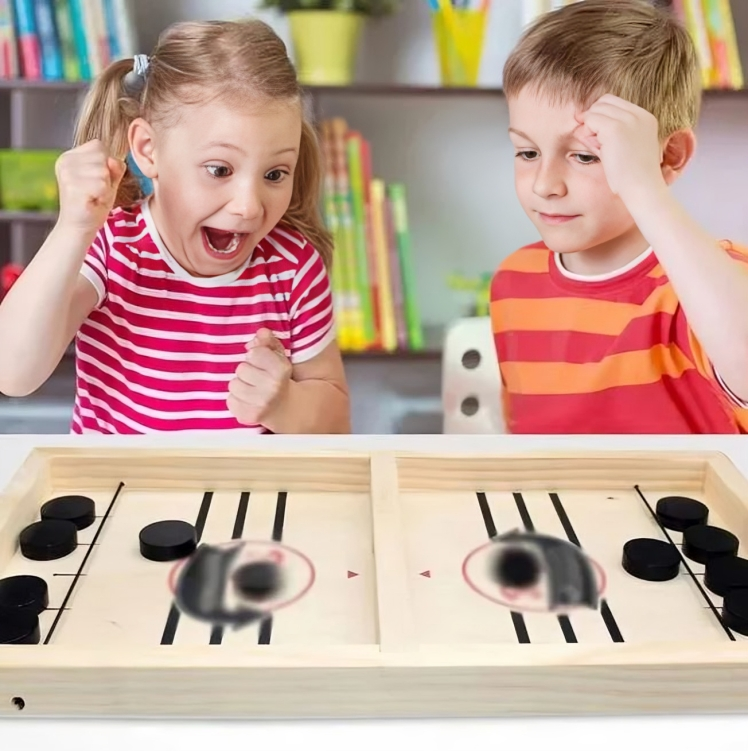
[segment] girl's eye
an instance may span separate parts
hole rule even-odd
[[[219,178],[227,177],[230,173],[230,168],[223,166],[214,165],[206,167],[208,171],[212,177]]]
[[[266,174],[266,178],[272,182],[276,182],[280,181],[283,177],[285,173],[281,170],[274,170]]]
[[[591,164],[596,162],[599,160],[596,156],[589,154],[575,154],[574,156],[583,164]]]
[[[525,160],[530,160],[537,157],[537,152],[533,150],[524,150],[516,152],[516,157],[521,158]]]

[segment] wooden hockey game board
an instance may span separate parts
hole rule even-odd
[[[40,576],[48,585],[49,605],[39,616],[39,643],[0,645],[0,714],[14,716],[382,717],[743,711],[748,709],[748,638],[724,625],[721,599],[704,587],[704,566],[682,556],[681,534],[662,528],[653,511],[660,497],[678,495],[701,501],[709,507],[709,522],[736,535],[742,557],[748,537],[748,482],[722,454],[612,452],[461,456],[438,454],[369,452],[296,454],[234,450],[46,449],[33,450],[0,495],[0,580],[19,575]],[[185,561],[148,561],[139,551],[139,531],[153,522],[175,518],[194,524],[200,543],[221,546],[244,544],[254,558],[269,556],[286,568],[285,590],[261,617],[238,628],[197,620],[175,606],[174,581]],[[516,529],[552,535],[578,546],[594,562],[600,597],[597,607],[543,613],[530,599],[513,601],[486,576],[485,560],[497,535]],[[55,561],[28,560],[19,549],[20,531],[37,520],[43,503],[66,494],[84,495],[96,502],[96,522],[79,532],[77,549]],[[677,578],[662,582],[645,581],[626,573],[621,564],[624,543],[640,536],[669,542],[684,560]]]

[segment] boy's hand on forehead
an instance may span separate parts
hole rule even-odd
[[[661,169],[662,152],[658,134],[658,122],[652,114],[640,107],[614,95],[606,94],[601,97],[587,110],[578,114],[576,118],[580,124],[574,134],[601,160],[610,189],[626,203],[646,189],[665,187],[665,182]]]
[[[258,331],[255,339],[248,343],[246,359],[237,368],[235,376],[229,384],[229,395],[227,402],[230,411],[239,422],[247,425],[262,424],[281,404],[287,392],[292,374],[292,366],[286,355],[283,345],[268,329],[264,328]]]
[[[114,159],[109,155],[101,141],[93,140],[66,152],[61,155],[57,162],[56,171],[60,195],[59,223],[73,230],[94,235],[103,225],[114,204],[118,188],[126,169],[125,161]]]

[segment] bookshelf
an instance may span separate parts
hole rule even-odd
[[[53,96],[57,104],[65,103],[65,128],[71,127],[70,113],[74,113],[89,87],[89,82],[78,82],[16,79],[12,80],[0,80],[0,113],[5,102],[5,123],[0,123],[0,134],[7,133],[6,141],[11,148],[30,148],[40,145],[27,142],[28,116],[27,109],[28,101],[33,98],[43,110]],[[342,98],[371,97],[421,99],[429,98],[442,99],[503,100],[504,90],[495,86],[461,87],[388,83],[358,83],[347,86],[306,86],[305,91],[311,110],[316,116],[319,112],[318,104],[323,98],[327,101]],[[40,242],[57,217],[56,212],[40,211],[0,211],[0,236],[6,232],[9,260],[20,263],[27,261],[30,234],[34,243]],[[379,351],[345,352],[346,359],[375,362],[395,358],[404,362],[433,361],[441,356],[441,329],[427,326],[424,333],[426,342],[424,349],[418,351],[398,350],[393,352]],[[703,91],[706,99],[748,100],[748,88],[738,89],[710,89]]]

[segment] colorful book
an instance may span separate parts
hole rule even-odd
[[[14,11],[15,29],[19,52],[21,73],[23,78],[29,80],[42,80],[42,57],[39,37],[37,33],[34,5],[33,0],[14,0]]]
[[[81,81],[81,68],[77,52],[73,27],[71,8],[68,0],[54,0],[54,6],[56,25],[62,61],[64,78],[68,81]]]
[[[14,79],[20,76],[18,61],[16,34],[12,0],[0,0],[0,78],[7,79]]]
[[[388,191],[392,202],[394,223],[399,255],[405,305],[405,315],[408,331],[408,337],[410,348],[414,350],[422,350],[424,346],[424,337],[417,300],[417,291],[413,264],[411,240],[408,220],[407,193],[404,183],[395,183],[390,185]]]
[[[70,10],[75,46],[80,68],[81,79],[85,81],[91,81],[94,75],[91,56],[89,52],[89,48],[86,30],[85,0],[68,0]]]
[[[371,184],[371,198],[373,238],[373,253],[376,261],[378,280],[378,298],[381,321],[381,348],[387,351],[394,351],[397,347],[397,335],[394,311],[390,269],[390,257],[386,224],[386,187],[384,181],[380,179],[372,179]]]
[[[62,53],[59,40],[55,15],[55,10],[52,0],[34,0],[34,8],[36,27],[41,55],[42,71],[42,77],[46,80],[64,80],[64,75]]]
[[[348,186],[350,198],[352,226],[354,236],[355,270],[355,284],[357,285],[364,345],[370,347],[375,339],[374,319],[372,308],[371,290],[369,282],[369,262],[367,253],[369,233],[365,199],[364,177],[362,161],[361,133],[349,131],[344,135],[348,168]]]

